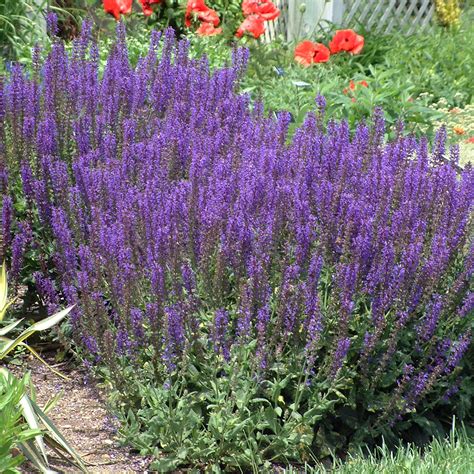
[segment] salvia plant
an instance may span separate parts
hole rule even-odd
[[[191,462],[200,465],[212,462],[258,470],[266,462],[308,461],[366,440],[397,436],[418,424],[422,429],[437,430],[447,400],[465,386],[464,371],[471,342],[473,297],[470,287],[474,263],[472,239],[473,170],[459,168],[457,148],[445,151],[446,130],[440,129],[431,152],[425,139],[417,140],[398,127],[395,140],[386,142],[383,111],[376,109],[371,123],[360,122],[352,133],[346,123],[326,119],[324,97],[319,97],[301,127],[289,138],[290,115],[282,111],[275,119],[264,116],[262,105],[234,92],[247,62],[248,51],[236,48],[230,65],[211,72],[206,58],[190,59],[187,41],[176,42],[172,31],[153,32],[148,53],[133,68],[128,61],[123,25],[118,24],[117,38],[102,75],[98,73],[98,49],[86,24],[70,55],[57,39],[44,62],[38,49],[31,72],[15,66],[0,88],[1,179],[4,191],[2,218],[4,246],[10,246],[11,275],[18,280],[31,252],[39,257],[35,282],[44,304],[54,312],[63,301],[77,305],[71,313],[72,334],[87,363],[96,367],[110,380],[120,403],[125,436],[144,451],[159,455],[158,471]],[[429,418],[436,408],[439,419]]]

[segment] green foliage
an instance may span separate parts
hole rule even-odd
[[[17,320],[8,324],[0,329],[0,361],[13,351],[19,347],[26,348],[39,360],[47,366],[58,375],[63,376],[47,364],[31,346],[28,345],[23,342],[37,332],[44,331],[60,323],[69,313],[73,307],[71,306],[30,326],[13,339],[5,337],[10,333],[24,320],[22,319]],[[10,307],[14,300],[8,301],[8,286],[6,268],[4,263],[0,269],[0,322],[2,322],[6,313],[6,310]]]
[[[350,455],[346,460],[335,459],[330,472],[337,474],[392,474],[407,473],[428,474],[445,473],[468,474],[472,473],[474,464],[474,440],[468,436],[466,429],[461,428],[456,430],[454,425],[449,437],[444,439],[436,438],[424,449],[420,449],[412,445],[402,446],[395,450],[390,450],[386,444],[382,444],[378,449],[368,455],[362,451],[355,455]],[[284,470],[285,474],[312,474],[328,472],[323,466],[316,467],[306,466],[302,468],[291,468]]]
[[[17,51],[26,45],[30,46],[39,40],[43,40],[46,34],[43,11],[47,6],[49,2],[46,0],[3,0],[0,4],[0,56],[5,57],[18,58]]]
[[[72,463],[86,473],[86,468],[79,457],[47,416],[46,413],[55,403],[50,401],[44,411],[36,404],[33,389],[28,375],[19,381],[6,368],[0,368],[0,472],[17,472],[14,468],[22,462],[23,457],[12,458],[10,454],[12,449],[16,444],[20,448],[28,459],[42,472],[50,472],[48,458],[45,447],[45,443],[57,450],[63,451],[73,459]],[[13,321],[0,329],[0,361],[17,348],[26,348],[37,358],[57,374],[64,377],[47,364],[33,348],[23,342],[37,332],[47,330],[61,322],[72,309],[72,306],[30,326],[13,339],[4,336],[12,332],[24,319]],[[4,319],[6,311],[13,301],[8,299],[8,283],[5,263],[0,268],[0,323]]]
[[[256,472],[261,468],[269,468],[274,461],[284,463],[310,461],[318,450],[327,449],[332,440],[321,433],[316,434],[315,427],[334,410],[335,405],[345,399],[343,392],[346,381],[340,378],[332,382],[320,379],[311,384],[300,356],[288,352],[285,364],[277,364],[267,369],[266,379],[253,378],[255,341],[237,349],[229,363],[209,352],[201,352],[198,347],[184,363],[184,368],[164,380],[163,385],[156,385],[150,363],[145,363],[141,369],[124,365],[120,369],[121,387],[134,387],[122,396],[116,391],[115,404],[125,406],[120,415],[123,422],[122,434],[125,440],[140,450],[142,454],[154,454],[155,460],[150,468],[164,473],[183,465],[217,470],[223,467],[232,469],[247,468]]]
[[[215,473],[225,469],[270,473],[273,463],[286,465],[305,463],[312,466],[318,461],[351,453],[356,456],[361,445],[367,445],[371,450],[384,443],[392,450],[403,440],[421,446],[434,436],[443,437],[453,415],[453,405],[459,419],[468,419],[474,387],[473,378],[466,376],[457,395],[450,401],[441,399],[450,387],[450,381],[441,381],[426,400],[420,403],[416,410],[394,423],[393,416],[384,417],[383,410],[390,413],[390,407],[403,405],[404,399],[395,393],[398,366],[415,361],[406,355],[411,351],[401,349],[381,374],[358,376],[356,368],[360,357],[357,341],[362,339],[369,314],[362,311],[354,317],[351,331],[355,346],[335,380],[330,381],[328,374],[331,359],[323,354],[329,350],[331,327],[321,340],[327,341],[319,352],[318,370],[309,372],[306,368],[305,353],[286,346],[281,361],[263,369],[258,369],[255,353],[258,340],[253,340],[233,348],[229,362],[212,352],[210,338],[201,338],[177,363],[179,369],[171,373],[157,372],[154,362],[157,355],[151,346],[132,357],[124,357],[110,369],[98,369],[111,388],[111,404],[121,420],[121,435],[124,442],[135,447],[144,455],[154,455],[153,469],[163,473],[185,466]],[[211,316],[200,315],[200,321],[212,331]],[[371,379],[378,379],[377,388],[371,387]],[[464,367],[465,375],[470,373],[471,367]],[[408,337],[404,344],[408,348],[411,343]]]
[[[10,453],[13,447],[18,447],[33,465],[42,473],[51,473],[46,447],[47,445],[67,461],[84,472],[88,471],[80,458],[58,430],[46,414],[56,404],[57,398],[49,401],[43,411],[35,402],[35,393],[28,373],[22,380],[18,380],[13,374],[4,368],[0,368],[0,422],[0,466],[1,472],[13,473],[18,471],[13,469],[26,459],[22,456],[12,458]],[[70,455],[69,460],[65,455]]]
[[[18,406],[29,384],[29,375],[25,375],[21,381],[5,371],[1,368],[0,377],[0,472],[7,474],[11,474],[21,472],[16,468],[26,459],[19,453],[13,456],[13,448],[19,448],[20,444],[30,440],[40,433],[39,430],[29,428],[27,423],[25,423],[19,410]]]
[[[395,34],[385,36],[359,31],[365,38],[365,45],[361,54],[354,56],[343,54],[332,56],[328,62],[304,69],[293,61],[293,45],[275,42],[269,45],[252,48],[248,74],[243,79],[242,89],[251,93],[253,97],[260,97],[269,111],[288,110],[294,115],[296,123],[300,123],[306,112],[314,108],[314,97],[321,92],[328,100],[328,113],[331,118],[346,118],[351,125],[361,118],[367,118],[374,105],[383,106],[388,124],[392,125],[400,118],[406,121],[411,131],[431,134],[438,126],[443,114],[428,107],[443,97],[448,107],[463,107],[473,102],[474,86],[470,78],[474,63],[471,45],[474,40],[474,32],[467,20],[459,29],[451,30],[439,28],[428,34],[416,34],[408,37]],[[367,81],[368,87],[357,91],[353,103],[352,97],[343,93],[351,81]],[[327,44],[330,34],[319,35],[315,40]],[[209,54],[213,55],[213,50],[209,48]]]

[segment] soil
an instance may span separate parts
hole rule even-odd
[[[62,391],[62,395],[55,407],[49,412],[49,416],[68,442],[81,457],[91,473],[130,473],[137,472],[146,473],[150,460],[132,452],[118,443],[117,438],[117,423],[109,414],[107,409],[105,392],[90,378],[86,372],[71,361],[56,365],[55,368],[68,377],[68,380],[62,379],[38,361],[33,356],[29,356],[23,365],[7,367],[17,376],[22,376],[26,370],[31,370],[31,378],[37,393],[37,402],[40,407],[44,406],[47,401]],[[60,473],[76,473],[81,471],[73,467],[68,466],[55,454],[51,453],[50,460],[51,468]],[[54,365],[54,354],[41,355],[52,365]],[[34,468],[24,463],[22,472],[36,472]]]

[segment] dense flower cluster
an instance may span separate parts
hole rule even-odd
[[[442,26],[449,27],[454,26],[459,24],[462,10],[461,9],[459,0],[435,0],[434,2],[436,15],[439,22]]]
[[[58,41],[43,64],[37,58],[31,75],[17,65],[0,87],[0,134],[4,161],[0,171],[12,195],[3,199],[3,236],[13,249],[13,264],[18,274],[24,249],[33,246],[42,254],[42,270],[35,275],[41,293],[52,308],[62,299],[78,305],[72,321],[75,339],[86,347],[94,360],[107,364],[115,357],[141,358],[146,347],[153,347],[158,371],[173,371],[197,340],[201,350],[214,351],[227,361],[238,346],[256,339],[255,371],[263,370],[290,350],[302,352],[309,373],[334,381],[350,363],[352,377],[364,378],[368,390],[376,393],[386,368],[395,373],[393,405],[375,407],[388,413],[409,411],[441,379],[454,373],[470,343],[469,321],[474,301],[468,289],[474,266],[474,254],[468,240],[474,192],[474,172],[468,167],[458,176],[456,150],[445,156],[445,132],[441,129],[431,155],[426,141],[403,135],[401,125],[398,138],[386,144],[383,114],[376,110],[373,127],[361,122],[352,135],[346,122],[324,124],[324,98],[318,97],[315,110],[289,140],[290,115],[282,112],[276,120],[264,117],[262,105],[235,93],[235,85],[247,62],[247,50],[235,50],[232,66],[210,73],[206,59],[189,59],[187,42],[176,43],[172,32],[153,33],[148,55],[131,68],[127,55],[123,25],[118,24],[118,38],[100,78],[97,45],[90,43],[90,31],[86,25],[70,56]],[[15,218],[12,203],[21,188],[27,210]],[[47,242],[44,246],[34,237],[40,233]]]
[[[303,41],[296,46],[294,53],[295,60],[302,65],[306,67],[310,66],[313,64],[327,62],[329,59],[331,54],[336,54],[345,51],[352,55],[358,54],[362,51],[364,44],[364,40],[363,36],[359,35],[351,29],[345,30],[338,30],[329,44],[329,50],[325,45],[307,40]]]
[[[235,36],[240,38],[246,34],[252,35],[256,40],[265,33],[265,22],[275,20],[280,15],[280,11],[271,0],[243,0],[241,6],[244,19],[235,33]],[[218,27],[220,22],[219,14],[213,9],[206,5],[205,0],[187,0],[186,8],[184,16],[184,25],[189,29],[195,22],[199,25],[195,32],[200,36],[214,36],[222,33],[222,28]],[[114,16],[116,20],[120,20],[121,15],[131,14],[132,8],[133,0],[103,0],[103,4],[105,12]],[[162,0],[140,0],[142,11],[145,16],[150,16],[154,11],[151,5],[159,5],[163,3]]]

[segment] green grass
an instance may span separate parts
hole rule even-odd
[[[350,456],[344,461],[337,460],[329,471],[323,467],[290,468],[285,470],[285,474],[295,474],[299,473],[312,474],[331,472],[335,474],[454,474],[472,474],[474,470],[474,440],[468,437],[465,430],[453,430],[445,440],[433,440],[431,444],[423,450],[410,445],[394,451],[389,450],[387,446],[383,445],[375,452],[365,457],[362,452],[356,455]]]

